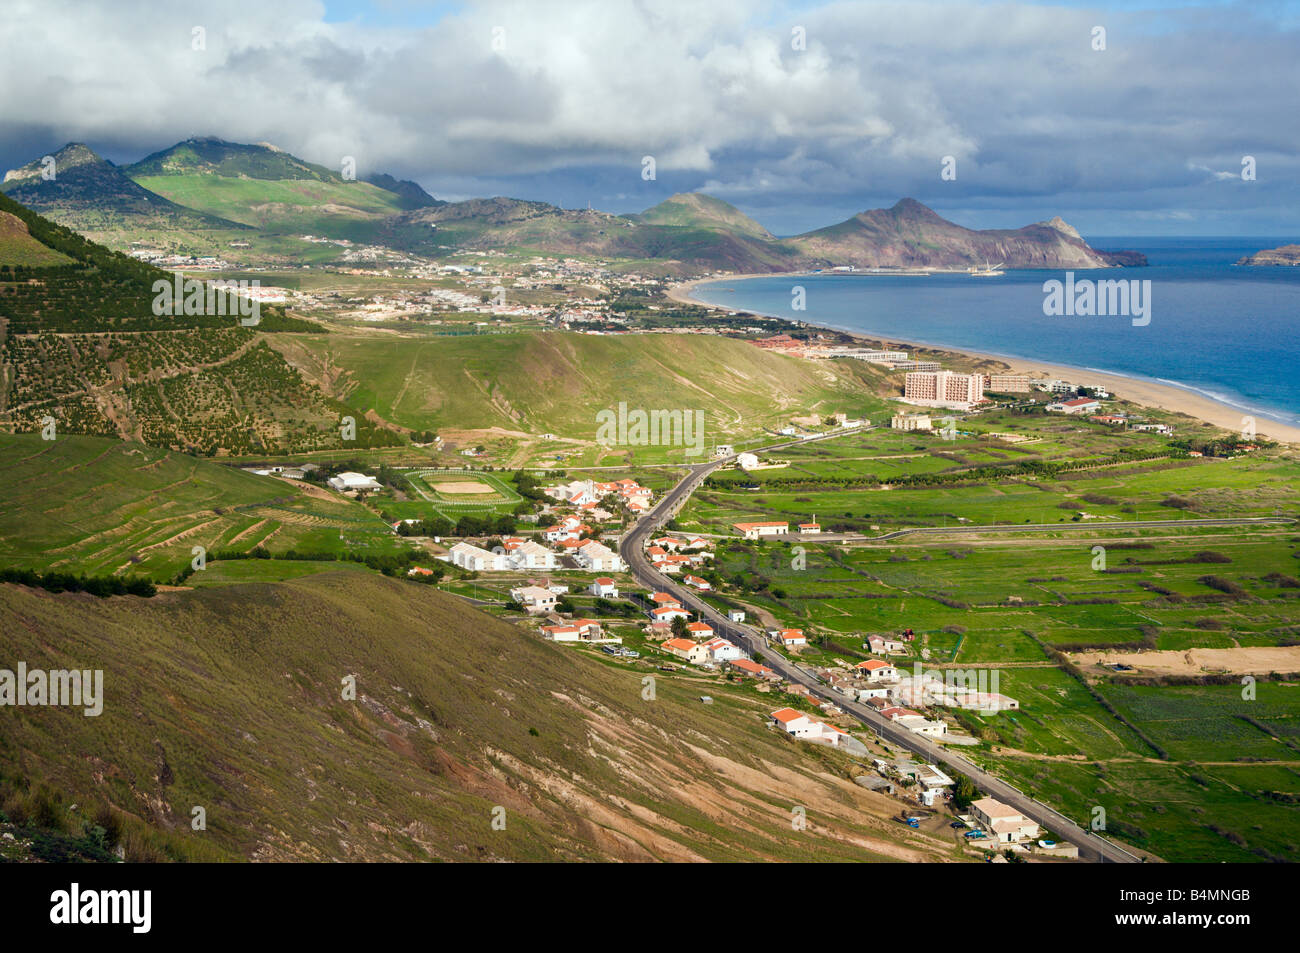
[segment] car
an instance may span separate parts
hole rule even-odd
[[[618,649],[614,646],[606,645],[607,646],[602,646],[601,651],[607,654],[612,655],[618,655],[619,653]]]
[[[965,822],[958,820],[950,823],[950,827],[954,829],[960,829],[966,826]]]

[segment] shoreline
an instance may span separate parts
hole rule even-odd
[[[1232,405],[1178,386],[1112,372],[1101,371],[1039,359],[1001,355],[964,348],[902,340],[869,332],[847,330],[805,321],[810,326],[848,335],[858,341],[900,345],[913,350],[920,349],[944,352],[977,360],[998,362],[1006,366],[1009,373],[1026,374],[1036,378],[1056,378],[1077,381],[1085,380],[1102,385],[1112,393],[1136,404],[1186,415],[1232,432],[1240,432],[1245,413]],[[675,284],[665,290],[665,297],[675,302],[723,312],[747,310],[701,302],[690,297],[690,292],[699,284],[764,277],[812,277],[808,272],[745,274],[693,279]],[[1283,443],[1300,444],[1300,427],[1256,415],[1257,436]],[[781,315],[764,315],[789,320]]]

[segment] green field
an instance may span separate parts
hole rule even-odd
[[[1239,685],[1133,684],[1112,673],[1077,675],[1057,664],[1056,648],[1173,649],[1295,646],[1300,639],[1300,464],[1281,448],[1226,459],[1188,458],[1163,438],[1026,413],[1001,412],[967,418],[958,428],[971,434],[949,442],[936,435],[876,430],[768,454],[788,466],[749,473],[719,470],[677,517],[677,529],[721,534],[715,565],[702,573],[715,584],[714,605],[742,605],[766,624],[799,626],[811,637],[800,658],[816,666],[865,658],[867,634],[916,633],[899,667],[949,665],[982,671],[1022,707],[994,714],[942,710],[955,727],[979,740],[963,752],[1086,825],[1099,804],[1110,813],[1109,835],[1171,860],[1297,860],[1296,794],[1300,785],[1300,686],[1264,679],[1256,701],[1244,702]],[[938,529],[878,542],[746,541],[736,538],[732,522],[762,520],[806,521],[815,517],[825,531],[880,536],[899,529]],[[1242,517],[1290,517],[1290,523],[1206,527],[1185,520]],[[1006,528],[1029,522],[1052,527],[1032,534],[962,529],[963,524]],[[1031,435],[1032,440],[1013,444],[972,434],[993,431]],[[1100,521],[1134,525],[1099,529]]]
[[[68,436],[45,442],[37,435],[0,435],[0,566],[94,574],[138,573],[164,582],[192,561],[192,547],[203,546],[210,554],[223,549],[249,550],[259,545],[275,553],[289,552],[393,554],[406,546],[377,515],[356,502],[329,493],[311,496],[289,482],[255,475],[165,450],[97,438]]]

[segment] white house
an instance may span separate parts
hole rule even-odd
[[[703,591],[707,591],[711,590],[711,584],[706,580],[700,577],[687,574],[683,580],[686,584]]]
[[[822,741],[837,745],[848,733],[793,709],[786,708],[770,713],[774,724],[797,738]]]
[[[743,653],[739,647],[724,639],[715,638],[702,644],[707,651],[710,659],[715,662],[727,662],[742,659]]]
[[[662,622],[671,623],[675,618],[689,619],[690,613],[680,607],[674,606],[663,606],[652,610],[650,613],[655,622]]]
[[[876,682],[898,679],[898,673],[895,667],[884,661],[872,659],[861,662],[856,665],[855,669],[861,676],[869,681]]]
[[[574,557],[581,567],[588,570],[602,572],[619,572],[624,571],[626,567],[621,557],[604,545],[593,540],[574,551]]]
[[[449,552],[453,564],[463,569],[475,571],[500,571],[509,568],[508,557],[505,553],[495,553],[462,541],[453,546]]]
[[[1101,407],[1097,400],[1089,398],[1077,398],[1068,400],[1049,403],[1046,407],[1047,412],[1061,413],[1072,415],[1095,412]]]
[[[971,818],[988,834],[1001,843],[1012,843],[1037,837],[1039,832],[1039,826],[1015,809],[991,797],[986,797],[973,802],[970,807]]]
[[[555,553],[535,541],[529,540],[517,546],[508,555],[508,560],[512,568],[519,569],[545,569],[554,568],[559,564]]]
[[[728,611],[728,617],[731,622],[742,623],[745,621],[746,616],[744,610],[732,609]]]
[[[807,640],[801,629],[785,629],[776,631],[772,635],[773,639],[785,647],[801,646],[807,644]]]
[[[700,621],[687,623],[687,630],[692,638],[701,639],[705,639],[712,638],[715,634],[713,629],[708,623]]]
[[[613,598],[619,598],[619,591],[615,582],[612,578],[606,577],[597,577],[587,589],[591,594],[598,597]]]
[[[873,634],[868,637],[863,647],[876,654],[886,654],[901,653],[906,651],[905,644],[900,641]]]
[[[510,590],[511,599],[523,605],[530,614],[548,612],[554,610],[557,600],[556,594],[544,588],[537,586],[525,586]]]
[[[766,521],[764,522],[745,522],[732,524],[739,531],[744,538],[749,539],[789,534],[789,522],[775,521]]]

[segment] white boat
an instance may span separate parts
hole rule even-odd
[[[984,277],[987,276],[1000,276],[1005,274],[1005,271],[1000,270],[1005,263],[999,263],[999,265],[990,267],[986,259],[985,269],[982,269],[972,266],[967,269],[967,273],[972,276]]]

